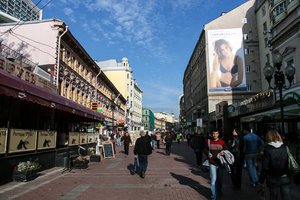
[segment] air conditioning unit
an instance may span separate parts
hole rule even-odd
[[[41,67],[36,66],[33,72],[35,74],[48,81],[51,81],[51,75],[47,72],[40,68]]]

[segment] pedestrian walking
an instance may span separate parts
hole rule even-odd
[[[270,130],[266,136],[266,140],[267,144],[264,150],[261,173],[259,179],[259,183],[262,184],[267,180],[267,186],[269,187],[270,197],[271,200],[291,200],[290,188],[292,180],[288,172],[288,155],[286,146],[283,143],[283,141],[279,133],[275,130]]]
[[[140,131],[140,137],[136,140],[134,150],[134,155],[137,155],[138,157],[139,164],[140,176],[143,178],[145,178],[145,174],[147,169],[148,163],[148,154],[149,156],[152,152],[152,150],[150,142],[151,142],[149,137],[147,136],[146,135],[144,131]]]
[[[225,140],[220,139],[219,136],[219,131],[215,129],[212,133],[212,139],[207,140],[205,144],[205,146],[204,153],[208,156],[209,160],[210,181],[211,193],[211,200],[216,200],[218,196],[222,196],[222,186],[223,172],[223,168],[220,164],[220,162],[218,158],[216,158],[220,155],[223,155],[223,150],[227,150],[227,147],[224,141]]]
[[[191,146],[191,142],[192,136],[190,133],[186,133],[187,145],[187,146]]]
[[[257,174],[256,163],[257,158],[260,152],[260,150],[264,143],[262,139],[259,136],[252,132],[248,130],[246,130],[247,132],[245,136],[244,134],[243,140],[244,148],[244,152],[246,165],[250,180],[250,184],[252,187],[256,187],[258,182],[258,178]]]
[[[170,132],[167,132],[165,136],[164,140],[166,147],[166,155],[170,155],[171,151],[171,148],[173,140],[172,135],[171,136]]]
[[[123,135],[122,139],[124,146],[124,151],[127,156],[129,153],[129,146],[132,142],[131,138],[128,132],[125,132],[124,137]]]
[[[153,150],[156,149],[156,137],[155,132],[151,132],[153,133],[150,132],[151,135],[150,134],[151,140],[151,145]]]
[[[243,139],[240,131],[239,130],[234,128],[232,132],[232,135],[230,139],[228,140],[227,145],[229,150],[233,155],[235,160],[233,164],[234,165],[230,165],[231,171],[231,177],[232,183],[235,188],[239,189],[241,188],[242,172],[244,162],[243,143]]]
[[[178,144],[180,144],[180,142],[182,135],[180,132],[177,132],[176,135],[176,139]]]
[[[196,163],[198,167],[200,167],[202,166],[202,162],[203,152],[205,144],[205,138],[203,133],[199,130],[197,130],[193,136],[192,139],[191,146],[194,151],[196,158]]]
[[[156,134],[156,141],[157,149],[160,149],[161,133],[160,132],[156,132],[155,136]]]

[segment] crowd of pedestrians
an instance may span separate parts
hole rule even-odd
[[[145,178],[148,164],[148,156],[156,149],[160,149],[162,144],[165,148],[165,155],[169,156],[172,152],[173,141],[180,145],[182,140],[186,140],[187,147],[193,149],[197,167],[204,169],[202,165],[204,160],[207,158],[209,163],[207,169],[210,176],[210,186],[211,200],[215,200],[222,196],[222,182],[224,173],[230,173],[233,188],[240,190],[242,185],[242,174],[244,167],[249,177],[249,187],[256,188],[258,193],[264,197],[266,185],[269,191],[269,197],[273,200],[287,200],[291,199],[290,190],[293,181],[299,185],[300,179],[300,174],[293,176],[288,172],[288,161],[287,146],[279,133],[275,130],[271,130],[267,132],[264,140],[250,129],[246,129],[242,132],[235,128],[227,135],[226,141],[218,129],[206,134],[200,129],[196,129],[194,133],[192,131],[186,132],[160,132],[140,131],[140,137],[136,140],[133,152],[139,166],[136,172],[143,178]],[[125,154],[129,155],[129,146],[132,142],[128,132],[123,135],[116,135],[116,143],[120,146],[123,142]],[[295,158],[300,165],[300,133],[296,144],[296,151]]]

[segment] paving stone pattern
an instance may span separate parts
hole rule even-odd
[[[165,155],[165,146],[161,144],[161,149],[156,149],[149,157],[149,163],[145,178],[143,179],[131,172],[134,160],[133,147],[130,147],[130,154],[126,156],[123,152],[123,147],[117,147],[117,153],[116,158],[103,160],[99,163],[89,163],[89,167],[83,170],[75,169],[69,172],[62,173],[63,168],[54,168],[41,172],[39,177],[29,182],[23,183],[11,182],[4,185],[0,186],[0,199],[35,200],[35,199],[48,200],[87,200],[91,199],[112,200],[188,200],[204,200],[209,199],[210,195],[209,182],[209,174],[201,169],[195,166],[195,157],[191,148],[187,147],[186,143],[182,142],[181,144],[173,143],[170,157]],[[259,199],[256,189],[252,188],[248,186],[248,174],[244,169],[243,174],[243,183],[241,191],[233,189],[229,175],[224,175],[223,194],[221,200],[250,200]],[[300,199],[300,188],[293,185],[293,199]]]

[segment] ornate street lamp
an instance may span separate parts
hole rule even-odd
[[[268,82],[269,86],[269,88],[274,89],[279,89],[280,105],[281,123],[282,135],[284,135],[284,116],[283,103],[282,90],[285,89],[289,89],[291,86],[294,78],[295,72],[295,67],[293,67],[291,63],[288,63],[288,64],[284,71],[285,72],[281,71],[282,62],[283,58],[280,52],[276,50],[273,54],[273,59],[274,67],[272,66],[267,62],[265,67],[264,68],[264,72],[265,78]],[[271,85],[271,81],[274,76],[274,83],[275,84]],[[289,83],[287,86],[285,83],[285,77],[288,81]]]

